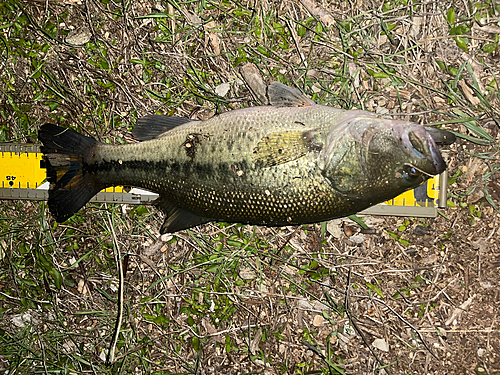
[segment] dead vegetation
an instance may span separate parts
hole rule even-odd
[[[64,373],[265,374],[428,374],[500,374],[499,283],[500,252],[497,227],[500,189],[498,183],[499,69],[499,11],[497,3],[404,2],[228,1],[213,2],[121,1],[7,1],[0,5],[0,91],[0,141],[35,142],[38,128],[47,121],[71,127],[107,142],[124,142],[138,117],[156,112],[202,119],[227,110],[266,102],[263,87],[276,79],[299,88],[319,102],[343,108],[359,108],[423,123],[440,124],[462,137],[445,153],[450,172],[449,205],[436,219],[400,218],[367,218],[368,231],[345,219],[303,228],[267,228],[214,224],[159,238],[160,214],[149,207],[92,205],[65,223],[57,226],[38,202],[2,202],[0,206],[0,369],[13,373]],[[118,263],[123,265],[124,294],[121,326],[111,358],[109,348],[114,339],[119,290]]]

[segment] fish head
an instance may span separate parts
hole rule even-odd
[[[334,188],[351,199],[362,200],[368,203],[373,204],[393,198],[405,191],[415,188],[429,178],[442,172],[446,169],[446,165],[436,144],[431,135],[424,126],[410,122],[378,118],[369,113],[361,111],[350,111],[339,124],[332,129],[327,137],[325,146],[321,152],[323,167],[323,173]]]

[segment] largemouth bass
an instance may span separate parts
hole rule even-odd
[[[178,231],[211,221],[235,222],[271,226],[291,225],[318,222],[352,214],[396,196],[423,183],[429,177],[443,172],[446,166],[435,141],[450,143],[453,134],[438,129],[428,130],[423,126],[415,123],[378,118],[374,114],[358,110],[348,111],[316,104],[296,89],[275,82],[269,86],[268,93],[271,105],[229,111],[205,121],[196,121],[185,118],[153,115],[139,119],[133,130],[134,137],[142,142],[125,145],[107,145],[73,131],[50,124],[43,125],[39,132],[50,185],[48,206],[58,223],[67,220],[101,190],[107,187],[120,185],[144,188],[160,194],[155,204],[166,214],[161,233]]]

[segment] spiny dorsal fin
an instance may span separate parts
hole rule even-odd
[[[253,151],[253,160],[255,164],[261,167],[269,167],[281,164],[298,159],[311,151],[319,151],[323,146],[316,138],[314,130],[291,130],[289,131],[277,132],[269,134],[261,139]]]
[[[183,117],[176,117],[160,115],[148,115],[138,119],[138,120],[132,131],[132,134],[135,139],[139,141],[144,141],[153,139],[158,138],[163,134],[168,131],[180,125],[194,121],[190,119]]]
[[[272,82],[268,87],[268,95],[270,104],[274,106],[299,107],[309,106],[316,105],[313,101],[297,89],[287,86],[279,82]]]

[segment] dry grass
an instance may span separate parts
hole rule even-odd
[[[360,108],[426,123],[439,123],[460,135],[460,142],[445,151],[451,177],[449,208],[436,219],[396,218],[365,218],[372,230],[367,232],[348,220],[299,228],[265,228],[211,223],[170,237],[159,237],[160,215],[151,208],[91,205],[64,224],[56,225],[39,202],[1,202],[0,207],[0,369],[14,373],[39,373],[288,374],[455,373],[500,374],[499,289],[499,252],[497,226],[500,188],[497,181],[499,111],[499,11],[493,2],[452,4],[444,2],[337,2],[319,4],[311,0],[296,2],[207,1],[199,2],[25,1],[6,0],[0,7],[0,92],[0,141],[34,142],[40,125],[49,121],[74,128],[108,142],[124,142],[137,118],[150,113],[174,114],[204,119],[216,113],[262,102],[258,82],[278,80],[298,87],[321,103],[344,108]],[[124,266],[122,322],[110,366],[106,364],[119,306],[119,263]]]

